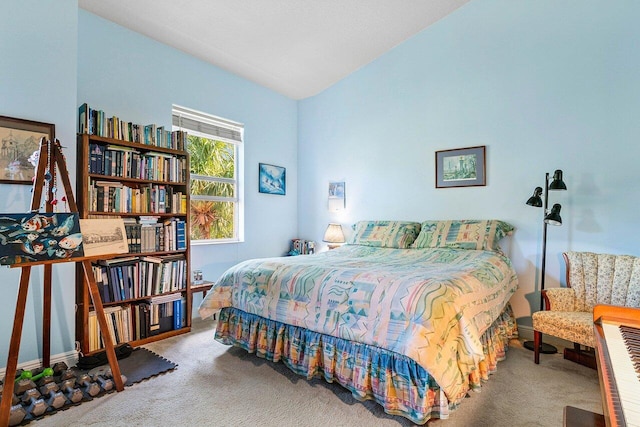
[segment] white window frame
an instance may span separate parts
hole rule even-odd
[[[239,123],[181,106],[173,105],[172,112],[173,130],[182,130],[191,135],[232,144],[235,150],[234,159],[235,157],[234,178],[211,177],[206,175],[190,174],[191,179],[195,179],[215,182],[235,184],[235,197],[229,197],[190,195],[191,200],[200,200],[230,202],[235,203],[234,214],[234,234],[233,238],[191,240],[191,245],[199,245],[222,244],[244,242],[244,185],[242,177],[244,176],[244,126]]]

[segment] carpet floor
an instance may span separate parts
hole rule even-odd
[[[144,346],[178,365],[176,369],[125,388],[124,392],[112,393],[30,423],[34,427],[57,426],[207,426],[410,426],[414,424],[404,418],[385,414],[379,405],[373,402],[360,402],[341,386],[318,379],[310,381],[293,373],[281,363],[274,364],[247,353],[243,350],[222,345],[213,339],[215,323],[209,320],[195,320],[191,333]],[[562,426],[563,407],[568,405],[596,412],[602,412],[597,372],[583,366],[564,360],[561,354],[541,355],[541,365],[534,365],[532,352],[523,348],[520,341],[512,340],[507,356],[479,393],[471,392],[449,419],[430,421],[427,425],[432,427],[485,426]]]

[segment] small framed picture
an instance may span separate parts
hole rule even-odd
[[[485,146],[472,147],[457,149],[438,151],[435,153],[436,171],[436,188],[464,187],[471,186],[486,186],[485,157]]]
[[[99,219],[80,219],[80,228],[83,236],[84,256],[91,256],[128,253],[129,251],[125,226],[122,218],[101,218]]]
[[[263,163],[259,163],[259,192],[262,193],[278,195],[286,195],[286,169],[282,167]]]
[[[30,156],[40,148],[40,143],[42,136],[48,140],[53,141],[55,137],[55,126],[50,124],[2,116],[0,116],[0,183],[21,184],[32,185],[32,180],[35,174],[35,166],[29,162]]]
[[[337,211],[345,209],[346,205],[345,192],[345,182],[329,182],[328,201],[328,207],[329,211]]]

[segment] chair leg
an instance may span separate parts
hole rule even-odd
[[[540,347],[542,342],[542,333],[534,330],[534,362],[535,364],[539,364]]]

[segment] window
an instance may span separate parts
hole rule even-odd
[[[238,177],[242,164],[243,125],[197,111],[173,105],[172,120],[174,130],[183,130],[188,133],[187,150],[190,155],[190,168],[191,176],[189,213],[190,217],[190,237],[193,243],[235,242],[243,240],[242,187]]]

